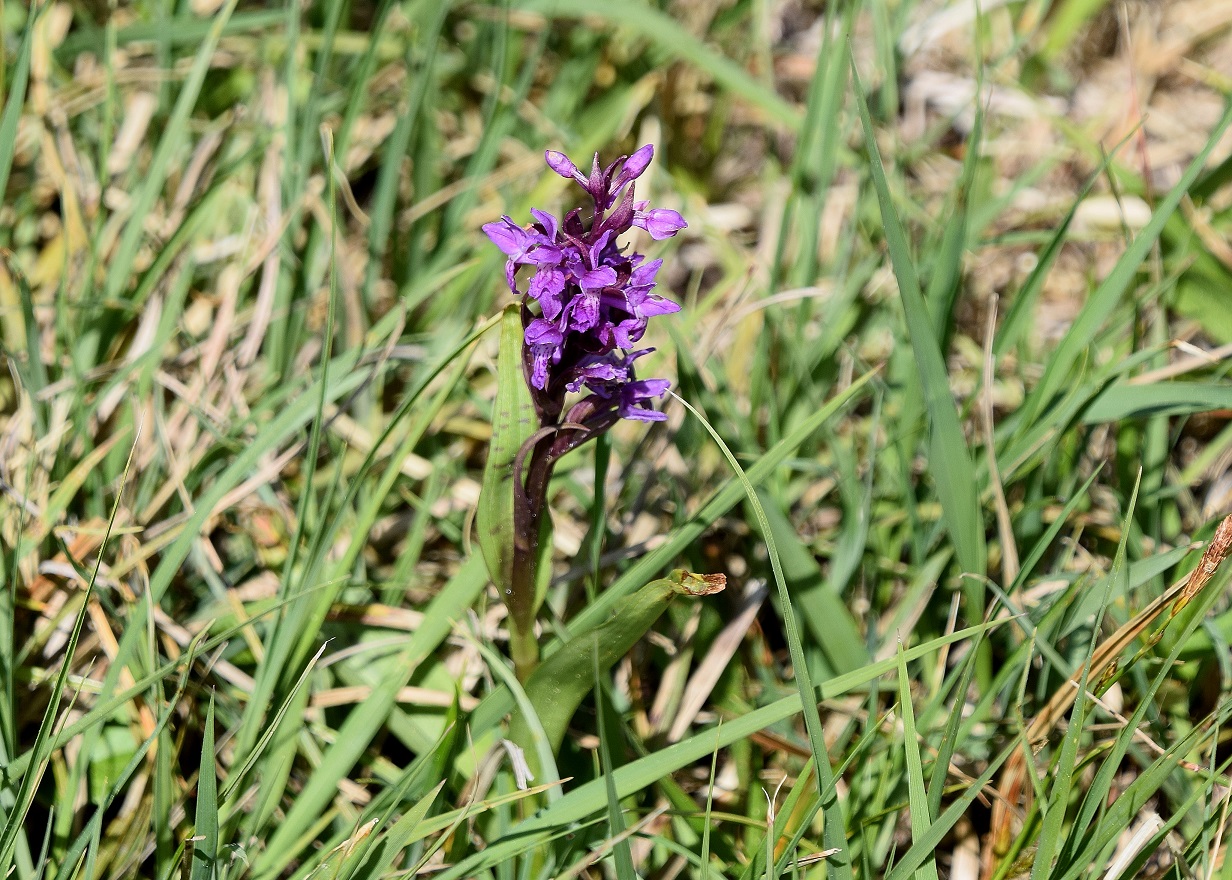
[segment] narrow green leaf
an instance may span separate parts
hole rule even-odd
[[[175,692],[156,722],[154,729],[133,753],[127,763],[119,772],[95,810],[89,821],[66,851],[55,880],[66,880],[79,875],[73,870],[85,853],[87,869],[97,856],[104,818],[109,815],[111,806],[123,791],[128,790],[130,781],[136,773],[146,762],[149,750],[162,734],[169,720],[175,712],[186,689],[194,659],[197,655],[199,643],[206,636],[203,630],[189,645],[185,655],[187,660],[181,673]],[[88,872],[83,876],[94,876]]]
[[[912,844],[886,876],[884,880],[909,880],[926,861],[935,858],[935,854],[944,839],[961,818],[967,815],[971,805],[981,794],[1017,746],[1010,746],[1003,750],[976,779],[972,780],[964,790],[929,827],[921,837],[913,837]]]
[[[947,205],[947,215],[940,241],[935,246],[929,280],[922,299],[931,315],[935,337],[940,342],[946,340],[954,320],[953,307],[962,285],[964,256],[970,241],[980,230],[969,230],[971,207],[977,172],[983,152],[982,136],[984,117],[983,103],[976,100],[972,130],[966,140],[961,174]],[[983,78],[983,65],[978,65],[976,73],[976,95],[984,95]]]
[[[1079,757],[1078,747],[1083,731],[1087,698],[1087,676],[1084,670],[1058,758],[1042,827],[1037,840],[1037,849],[1030,876],[1032,880],[1039,880],[1051,876],[1053,860],[1063,841],[1064,823]],[[1029,767],[1027,772],[1034,773]]]
[[[520,682],[501,656],[488,645],[475,641],[475,646],[486,662],[493,677],[504,685],[513,696],[515,705],[513,721],[510,726],[509,740],[520,749],[534,780],[548,786],[547,799],[550,804],[560,797],[559,783],[561,778],[556,765],[555,756],[559,750],[557,742],[550,742],[539,715],[540,708],[549,708],[531,700]]]
[[[235,13],[222,29],[222,36],[241,35],[257,35],[269,31],[285,20],[285,12],[281,9]],[[107,36],[102,28],[91,27],[72,30],[56,50],[56,55],[61,59],[70,59],[84,53],[102,54],[106,47]],[[175,21],[175,27],[165,34],[170,45],[198,45],[209,35],[214,23],[194,16],[182,16]],[[137,42],[146,43],[157,41],[167,29],[164,23],[153,21],[136,21],[115,29],[113,38],[117,47]]]
[[[902,658],[901,645],[898,658],[899,711],[902,720],[906,778],[908,786],[910,823],[913,842],[922,839],[927,833],[931,825],[930,805],[923,776],[923,768],[920,754],[907,664]],[[935,856],[925,860],[915,873],[916,880],[935,880],[938,876]]]
[[[462,617],[484,584],[476,569],[476,564],[472,562],[459,570],[447,588],[438,593],[424,614],[424,619],[402,651],[394,669],[380,681],[360,707],[345,718],[333,743],[286,815],[269,839],[265,849],[253,863],[254,876],[274,875],[301,841],[303,835],[337,793],[337,784],[355,765],[385,724],[396,703],[398,693],[418,667],[444,639],[457,619]]]
[[[376,853],[370,862],[365,865],[362,872],[353,873],[357,880],[370,880],[387,875],[395,860],[411,843],[417,831],[445,785],[447,780],[442,780],[400,817],[376,845]]]
[[[346,876],[356,880],[375,880],[388,875],[390,867],[406,847],[426,835],[423,828],[426,817],[447,779],[457,743],[463,737],[456,700],[445,717],[446,726],[438,739],[419,753],[419,757],[377,795],[358,820],[361,826],[377,820],[372,835],[363,841]],[[307,880],[316,869],[310,862],[303,864],[295,880]],[[424,863],[438,847],[429,847],[418,856],[420,864]],[[429,791],[424,790],[436,779],[442,780]],[[397,813],[403,814],[390,826],[390,822]],[[330,842],[337,846],[344,842],[343,838]],[[414,801],[410,810],[405,808],[406,801]],[[389,825],[387,833],[379,833]],[[457,828],[456,822],[448,834]]]
[[[103,539],[100,544],[92,571],[86,581],[86,589],[79,610],[74,619],[71,631],[62,650],[64,658],[57,673],[30,752],[29,764],[24,770],[13,801],[14,807],[6,817],[5,827],[0,832],[0,875],[7,876],[12,867],[15,854],[20,848],[28,851],[25,822],[43,775],[49,765],[55,743],[54,730],[59,724],[58,714],[76,651],[88,613],[89,605],[115,525],[123,496],[123,490],[132,465],[133,451],[130,450],[129,458],[108,519]],[[14,781],[12,774],[6,774],[8,779]]]
[[[1145,384],[1132,384],[1120,382],[1107,388],[1094,399],[1083,413],[1082,419],[1085,424],[1097,424],[1128,419],[1141,419],[1163,416],[1186,415],[1220,409],[1232,408],[1232,387],[1225,383],[1165,382]]]
[[[713,809],[714,785],[717,769],[719,749],[717,743],[711,755],[708,783],[706,790],[705,815],[702,832],[700,862],[700,880],[709,880],[711,836],[712,824],[711,818]],[[716,727],[716,731],[721,729],[721,723]]]
[[[414,76],[407,76],[407,104],[405,109],[400,111],[398,121],[391,136],[385,143],[371,208],[368,243],[369,257],[364,282],[365,300],[372,301],[375,284],[386,268],[385,258],[392,229],[394,212],[405,159],[411,140],[412,130],[418,125],[425,96],[433,81],[430,75],[439,43],[439,34],[451,4],[446,2],[435,3],[434,14],[422,28],[419,37],[424,46],[426,54]],[[413,54],[408,47],[406,62],[408,69],[413,68]]]
[[[220,872],[218,864],[219,826],[218,792],[214,753],[214,695],[211,694],[202,735],[201,758],[199,767],[194,830],[195,841],[191,874],[191,880],[213,880]]]
[[[983,516],[975,470],[958,417],[943,356],[919,284],[906,235],[893,204],[866,102],[852,55],[854,89],[863,125],[871,175],[877,193],[887,243],[904,308],[911,344],[923,389],[930,423],[930,447],[929,464],[946,525],[954,544],[958,562],[964,572],[982,576],[986,570],[987,560]],[[982,616],[982,607],[975,607],[969,613]]]
[[[1121,537],[1112,566],[1106,577],[1101,592],[1101,604],[1095,617],[1096,624],[1086,654],[1069,723],[1062,742],[1037,844],[1030,880],[1040,880],[1052,876],[1054,860],[1065,842],[1065,819],[1079,761],[1078,748],[1083,734],[1088,692],[1088,674],[1107,607],[1114,596],[1123,595],[1128,573],[1127,549],[1140,483],[1134,485],[1121,526]],[[1127,737],[1130,732],[1127,728],[1120,734]],[[1029,763],[1027,772],[1033,772]]]
[[[993,348],[994,356],[999,358],[1013,346],[1029,325],[1033,307],[1042,291],[1050,270],[1060,254],[1079,207],[1089,194],[1094,184],[1105,172],[1112,153],[1108,153],[1100,166],[1086,180],[1063,218],[1051,235],[1037,258],[1036,264],[1021,287],[1016,293],[997,333]]]
[[[26,88],[31,63],[34,34],[40,17],[52,4],[48,2],[28,4],[26,21],[12,74],[12,79],[4,84],[7,97],[0,120],[0,194],[5,194],[15,152],[18,127],[26,96]],[[37,357],[37,348],[30,356]]]
[[[302,703],[299,696],[317,662],[327,646],[323,644],[304,669],[275,713],[268,721],[261,735],[251,750],[243,754],[242,761],[238,753],[234,758],[221,792],[226,812],[234,809],[235,805],[226,803],[229,795],[238,793],[238,787],[266,750],[286,717],[297,703]]]
[[[1193,609],[1193,613],[1177,637],[1173,646],[1148,685],[1142,692],[1137,706],[1121,729],[1088,788],[1073,823],[1069,844],[1058,866],[1069,865],[1066,876],[1074,877],[1073,867],[1083,860],[1090,864],[1088,854],[1096,850],[1091,841],[1093,829],[1101,828],[1111,820],[1105,815],[1101,823],[1094,820],[1106,811],[1107,796],[1123,766],[1123,761],[1148,714],[1157,710],[1156,694],[1173,675],[1174,665],[1181,655],[1186,643],[1205,619],[1212,606],[1225,593],[1220,587],[1227,584],[1228,576],[1226,571],[1191,601],[1185,610]],[[1185,746],[1182,739],[1158,763],[1162,763],[1172,755],[1174,764],[1187,754],[1192,746]],[[1202,728],[1196,724],[1185,739],[1192,739]],[[1119,806],[1125,797],[1123,792],[1113,805]],[[1132,812],[1120,827],[1125,827],[1134,816]],[[1148,787],[1146,798],[1155,790]]]
[[[39,325],[35,317],[34,298],[25,274],[5,260],[10,274],[16,286],[21,307],[24,332],[25,364],[19,358],[12,361],[29,394],[37,426],[40,431],[45,431],[46,413],[46,404],[40,401],[40,394],[50,382],[47,367],[42,358],[39,337]]]
[[[613,711],[603,688],[602,675],[606,670],[601,670],[597,647],[592,653],[593,686],[596,694],[600,762],[607,800],[610,839],[615,840],[613,853],[617,880],[638,880],[632,858],[631,847],[625,834],[626,828],[623,811],[613,778],[612,741],[607,718]]]
[[[959,734],[969,686],[975,670],[977,651],[971,651],[963,661],[962,671],[957,684],[953,691],[954,697],[953,706],[948,716],[946,725],[930,776],[927,791],[929,815],[939,815],[941,808],[941,802],[949,772],[951,760],[959,741]]]
[[[149,591],[156,602],[160,601],[196,541],[204,524],[213,514],[215,506],[248,475],[261,457],[275,449],[291,435],[302,430],[317,414],[321,379],[317,379],[312,386],[299,394],[276,414],[234,457],[195,501],[195,507],[191,517],[185,522],[177,537],[162,554],[159,564],[151,574]],[[354,390],[371,378],[372,373],[359,367],[364,355],[363,350],[355,350],[338,356],[328,370],[327,401],[333,401]],[[394,327],[393,321],[381,327]]]
[[[783,623],[807,732],[816,768],[816,778],[825,818],[823,839],[826,847],[837,851],[826,863],[828,876],[833,880],[849,880],[853,875],[850,859],[846,852],[848,848],[846,822],[833,772],[817,705],[811,697],[815,693],[802,643],[799,625],[771,526],[754,486],[732,452],[712,425],[687,401],[677,398],[702,424],[735,472],[753,510],[765,541],[779,598],[779,613]],[[772,853],[768,853],[771,869],[773,869]]]
[[[1120,792],[1096,825],[1086,834],[1075,839],[1081,844],[1067,870],[1052,874],[1058,880],[1075,880],[1088,872],[1098,853],[1123,834],[1141,814],[1143,810],[1206,732],[1202,725],[1195,725],[1187,734],[1167,749],[1166,753],[1137,775],[1127,787]],[[1137,728],[1126,728],[1117,739],[1131,740]]]
[[[759,493],[775,544],[778,549],[788,590],[799,605],[804,622],[813,636],[815,642],[834,671],[844,673],[857,669],[869,661],[868,652],[855,621],[840,595],[835,592],[810,551],[805,547],[789,521],[768,493]]]

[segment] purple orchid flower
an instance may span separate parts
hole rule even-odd
[[[654,408],[654,401],[666,395],[671,383],[663,378],[638,378],[634,363],[652,349],[634,349],[653,317],[681,310],[678,304],[654,293],[662,259],[649,260],[621,245],[619,237],[638,227],[655,240],[670,238],[688,226],[678,212],[636,200],[635,186],[653,159],[654,149],[648,144],[602,168],[596,154],[586,175],[563,153],[548,150],[544,156],[550,170],[584,188],[591,204],[566,211],[561,217],[532,208],[532,223],[522,228],[506,215],[482,228],[506,257],[505,276],[511,291],[520,296],[522,372],[540,425],[522,444],[512,462],[512,558],[505,591],[510,613],[512,651],[519,676],[524,680],[538,653],[534,633],[541,536],[551,475],[561,456],[604,433],[621,419],[648,422],[664,421],[668,416]],[[533,267],[521,289],[518,274],[523,265]],[[506,578],[501,557],[499,576]]]
[[[552,471],[563,455],[610,429],[620,418],[651,423],[668,418],[653,406],[671,387],[667,379],[637,377],[634,363],[652,349],[632,350],[645,333],[650,318],[681,310],[678,304],[654,293],[662,260],[649,260],[621,245],[618,238],[636,227],[646,230],[655,241],[669,238],[688,226],[678,213],[669,209],[653,209],[635,199],[635,184],[653,159],[653,147],[645,146],[602,168],[596,156],[587,175],[563,154],[549,150],[544,157],[552,171],[579,184],[587,193],[592,206],[568,210],[561,217],[533,208],[531,225],[521,228],[508,216],[482,227],[506,257],[506,279],[512,291],[521,296],[523,373],[540,425],[519,450],[513,466],[513,565],[509,590],[511,614],[525,633],[533,624],[538,545]],[[524,289],[517,286],[521,266],[534,267]]]
[[[483,230],[493,242],[507,255],[506,276],[511,291],[518,293],[515,278],[517,267],[524,264],[552,264],[559,261],[562,253],[553,240],[545,234],[526,230],[520,227],[507,216],[502,216],[500,221],[484,224]]]
[[[649,318],[679,311],[679,304],[653,293],[662,260],[647,261],[641,254],[625,252],[616,239],[634,227],[645,230],[655,240],[668,239],[688,226],[679,212],[634,200],[635,183],[653,161],[654,149],[648,144],[602,168],[596,154],[586,175],[565,154],[550,150],[544,156],[551,171],[582,186],[594,204],[588,222],[582,208],[568,211],[561,220],[544,210],[532,209],[533,224],[523,229],[507,216],[482,228],[506,256],[506,277],[512,291],[521,294],[516,277],[519,266],[532,265],[536,270],[524,292],[524,317],[527,379],[544,425],[554,423],[564,411],[564,393],[587,393],[589,397],[568,411],[583,416],[586,424],[606,428],[616,417],[656,422],[664,417],[647,406],[670,387],[664,379],[636,379],[631,362],[649,349],[624,354],[643,337]],[[537,314],[528,304],[537,303]]]

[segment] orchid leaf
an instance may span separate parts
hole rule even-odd
[[[598,626],[571,639],[534,671],[526,682],[524,689],[531,705],[535,706],[545,735],[552,752],[558,750],[574,712],[594,684],[594,666],[605,672],[632,648],[652,626],[675,595],[702,596],[718,593],[725,587],[724,575],[700,575],[676,569],[667,577],[652,581],[623,602],[614,616]],[[522,713],[515,713],[509,737],[520,746],[532,742],[530,725]],[[534,750],[527,748],[528,759]]]
[[[492,413],[492,434],[476,518],[480,548],[493,581],[504,594],[511,589],[515,531],[513,508],[515,485],[514,466],[519,450],[535,430],[535,411],[523,374],[522,361],[523,329],[518,304],[511,304],[505,307],[500,326],[500,345],[497,368],[497,390]]]

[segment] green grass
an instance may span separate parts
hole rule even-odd
[[[565,0],[255,4],[140,2],[1,7],[4,97],[0,131],[0,873],[16,878],[485,878],[972,878],[1052,878],[1225,876],[1232,626],[1224,571],[1153,639],[1127,647],[1109,691],[1081,671],[1100,643],[1191,570],[1228,505],[1228,361],[1201,355],[1229,339],[1225,133],[1231,109],[1147,180],[1134,131],[1040,114],[1052,138],[1044,151],[993,101],[956,120],[926,104],[923,132],[911,120],[922,58],[906,56],[902,36],[936,9],[913,1],[781,6],[749,0],[599,5]],[[498,463],[516,454],[516,362],[497,358],[506,291],[501,257],[478,229],[485,221],[569,206],[577,192],[541,163],[544,148],[614,157],[649,141],[657,155],[637,195],[682,211],[686,233],[638,247],[665,261],[661,289],[685,307],[650,330],[646,373],[674,379],[666,424],[627,423],[562,460],[552,483],[553,575],[538,612],[540,672],[516,674],[502,602],[482,557],[499,553]],[[1000,5],[967,24],[950,72],[1042,102],[1096,83],[1090,36],[1116,22],[1116,6],[1088,1]],[[661,597],[672,569],[728,576],[720,595]],[[1044,740],[1027,741],[1032,718],[1072,680],[1086,685]],[[1199,45],[1143,102],[1203,68]],[[1121,205],[1116,229],[1090,226],[1092,199]],[[745,631],[727,630],[747,595],[760,605]],[[1133,850],[1125,842],[1148,811],[1160,817]],[[526,747],[533,782],[512,772],[516,747]],[[1169,146],[1147,114],[1148,144]],[[1132,199],[1153,211],[1133,229]]]

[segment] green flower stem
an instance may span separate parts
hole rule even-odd
[[[515,554],[515,564],[512,571],[511,593],[505,597],[509,610],[508,623],[509,629],[510,651],[518,681],[526,682],[538,665],[540,648],[534,629],[536,612],[535,604],[536,574],[533,556],[528,562],[518,558],[521,554]]]

